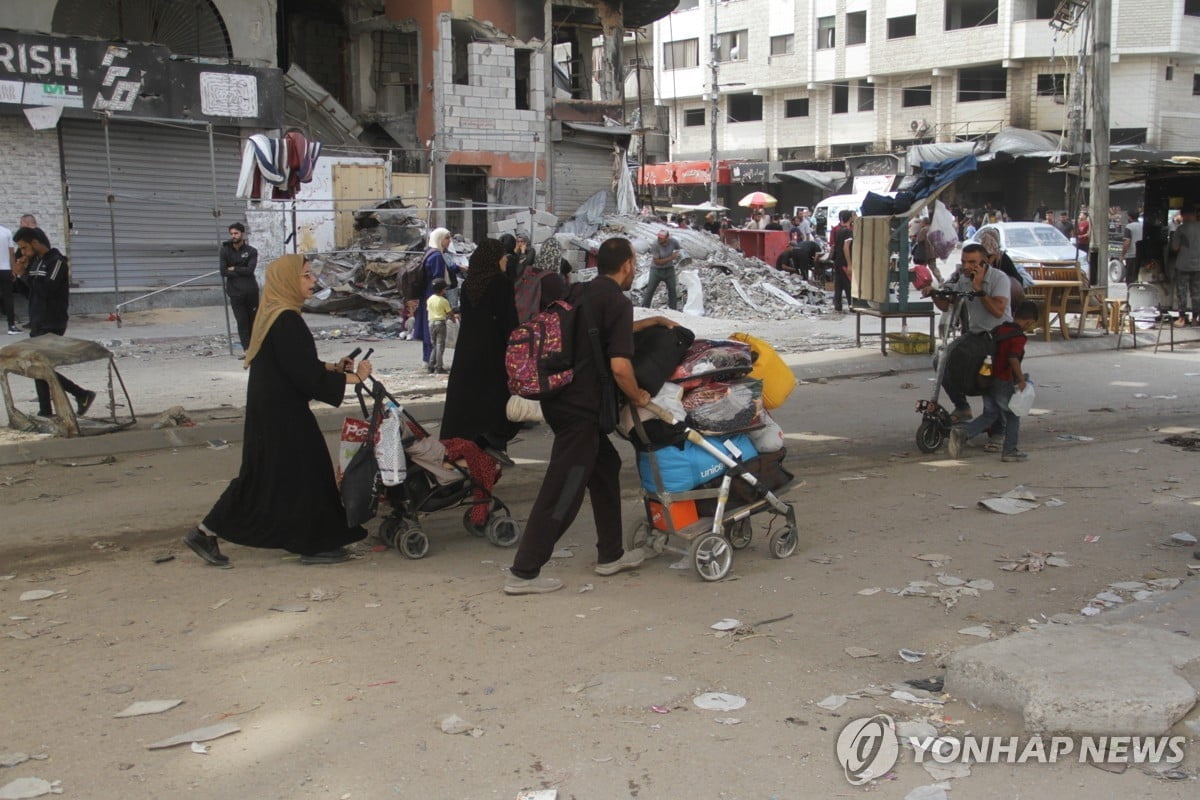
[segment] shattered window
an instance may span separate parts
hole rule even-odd
[[[531,86],[532,82],[531,75],[532,51],[528,49],[515,49],[514,54],[514,74],[515,106],[516,110],[527,110],[531,108]]]
[[[727,122],[733,123],[763,120],[763,96],[750,93],[740,93],[728,95]]]
[[[469,67],[468,48],[469,40],[467,36],[455,33],[452,38],[452,82],[457,85],[469,85]]]

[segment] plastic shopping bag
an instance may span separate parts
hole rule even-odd
[[[337,480],[340,485],[343,475],[354,456],[366,441],[370,428],[369,420],[353,418],[345,418],[343,425],[338,450]]]
[[[927,242],[932,247],[938,259],[948,258],[954,250],[958,243],[958,236],[953,216],[944,204],[940,200],[935,202],[935,206],[927,236]]]
[[[402,442],[402,431],[400,423],[400,408],[392,408],[381,421],[375,450],[375,454],[381,482],[388,487],[396,486],[404,482],[407,472],[406,458]]]
[[[1009,401],[1009,410],[1016,416],[1020,417],[1029,414],[1033,406],[1035,399],[1035,393],[1033,381],[1027,379],[1025,389],[1015,391]]]

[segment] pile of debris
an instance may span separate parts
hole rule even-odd
[[[706,231],[670,228],[671,235],[680,243],[685,255],[676,269],[680,275],[681,305],[687,301],[687,270],[695,271],[703,291],[702,315],[710,317],[762,320],[784,320],[833,312],[830,296],[826,291],[794,274],[780,271],[756,258],[746,256]],[[639,256],[635,291],[645,286],[651,265],[650,249],[663,225],[637,217],[609,216],[588,236],[573,235],[570,242],[582,250],[593,251],[606,239],[621,235],[630,240]],[[665,292],[660,292],[661,301],[655,305],[665,305]]]

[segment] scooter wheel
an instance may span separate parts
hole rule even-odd
[[[918,448],[924,453],[931,454],[937,451],[943,444],[946,434],[936,420],[924,419],[919,426],[915,437]]]

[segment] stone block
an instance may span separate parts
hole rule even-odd
[[[554,214],[543,211],[538,211],[534,216],[534,223],[538,225],[556,227],[559,223],[559,218]]]
[[[1049,626],[960,650],[948,659],[944,690],[958,699],[996,706],[1022,715],[1026,731],[1102,735],[1163,735],[1197,703],[1197,690],[1180,671],[1200,674],[1200,643],[1167,631],[1130,624]]]
[[[518,224],[515,219],[508,219],[495,222],[492,229],[499,233],[512,233],[517,230]]]

